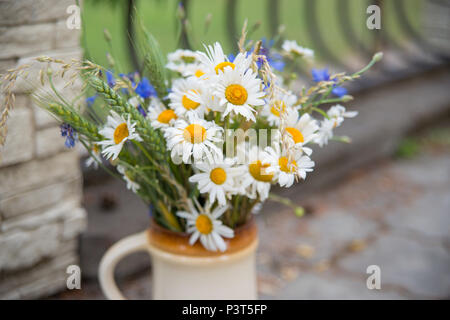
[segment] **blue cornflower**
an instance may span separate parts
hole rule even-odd
[[[312,69],[311,72],[313,80],[313,81],[317,82],[324,81],[330,81],[330,75],[327,68],[323,68],[325,69]],[[348,92],[346,88],[340,86],[334,85],[333,86],[332,93],[337,96],[341,97],[345,96]],[[333,80],[336,81],[336,80],[337,79]]]
[[[148,211],[150,219],[151,218],[152,218],[154,210],[154,206],[155,205],[151,204],[149,206],[149,211]]]
[[[268,41],[266,38],[263,38],[259,53],[259,55],[264,55],[266,58],[270,66],[279,71],[283,71],[285,64],[281,55],[275,52],[272,52],[271,50],[275,41],[272,39]],[[261,68],[264,59],[260,58],[256,61],[258,68]],[[251,52],[253,52],[254,48],[252,47],[250,51]]]
[[[339,97],[342,97],[348,94],[346,93],[348,92],[346,88],[334,85],[332,91],[333,94]]]
[[[317,82],[324,81],[329,81],[330,79],[330,75],[327,68],[323,68],[325,69],[312,69],[311,72],[313,80],[313,81]]]
[[[86,102],[88,107],[91,107],[94,103],[98,95],[96,94],[92,96],[86,98]]]
[[[284,68],[285,67],[285,63],[283,60],[281,55],[277,53],[273,53],[268,59],[269,66],[270,65],[275,69],[281,72]]]
[[[67,148],[71,148],[75,146],[75,142],[78,138],[78,135],[75,129],[70,125],[66,123],[63,123],[60,127],[61,131],[61,135],[62,137],[66,137],[65,144],[65,145]]]
[[[135,82],[135,78],[138,73],[136,70],[135,72],[131,72],[127,74],[121,73],[118,75],[122,78],[127,79],[131,82],[133,83]]]
[[[138,106],[138,110],[141,114],[142,116],[146,117],[147,115],[146,111],[144,109],[141,105],[140,103]]]
[[[107,69],[106,74],[107,82],[108,84],[111,88],[115,86],[115,79],[112,71],[108,70]]]
[[[268,61],[270,60],[270,56],[271,52],[270,51],[273,44],[273,40],[267,41],[267,39],[265,38],[263,38],[262,41],[259,53],[261,55],[267,56],[266,57]]]
[[[136,94],[140,95],[141,97],[145,99],[150,97],[151,96],[155,96],[157,95],[155,90],[153,86],[150,84],[149,80],[145,77],[140,81],[135,90]]]
[[[231,53],[226,57],[228,57],[228,61],[230,62],[234,62],[235,56],[233,53]]]

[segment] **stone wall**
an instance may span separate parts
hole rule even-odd
[[[64,147],[64,140],[60,135],[59,125],[47,112],[39,109],[26,94],[17,90],[16,95],[16,103],[8,121],[8,133],[6,144],[0,150],[0,298],[5,299],[32,298],[44,297],[65,289],[67,276],[66,271],[67,266],[78,263],[78,236],[86,227],[86,213],[80,205],[82,194],[82,183],[78,152]],[[66,28],[66,20],[69,15],[66,11],[67,7],[74,4],[74,0],[0,0],[0,73],[28,61],[33,57],[44,55],[70,60],[81,56],[79,45],[79,30]]]

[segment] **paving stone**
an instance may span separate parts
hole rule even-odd
[[[394,291],[382,288],[370,290],[366,287],[366,278],[357,279],[351,278],[329,272],[327,274],[319,273],[301,273],[295,281],[289,283],[278,291],[275,292],[275,296],[267,295],[261,295],[260,299],[281,299],[294,300],[341,299],[345,300],[350,299],[354,300],[403,299],[408,298]]]
[[[47,63],[42,63],[38,69],[36,63],[26,70],[27,78],[19,77],[12,90],[16,97],[15,104],[7,123],[9,130],[5,145],[0,147],[0,212],[0,299],[30,299],[53,294],[66,287],[66,267],[77,262],[78,234],[86,228],[86,212],[80,207],[81,195],[81,181],[77,151],[65,152],[64,139],[60,138],[56,123],[41,111],[36,111],[29,98],[29,91],[39,86],[39,69],[46,67]],[[34,57],[46,55],[69,62],[74,58],[81,58],[82,54],[78,43],[80,30],[69,30],[66,25],[66,20],[69,16],[67,9],[75,4],[73,0],[0,0],[0,74],[16,66],[34,62]],[[81,79],[76,79],[76,85],[60,91],[70,99],[79,94]],[[71,72],[66,73],[67,79],[62,79],[55,71],[53,80],[58,90],[64,86]],[[51,92],[47,84],[39,96]],[[0,92],[0,105],[4,104],[5,94]]]
[[[69,150],[65,145],[64,140],[61,136],[61,131],[59,127],[52,127],[36,131],[36,156],[39,158],[43,158],[48,157],[60,152]]]
[[[0,45],[2,49],[0,52],[0,59],[6,59],[15,58],[40,52],[53,48],[53,46],[55,39],[55,23],[41,23],[43,24],[29,25],[23,25],[11,27],[0,27]]]
[[[450,195],[448,189],[431,192],[426,192],[411,206],[402,207],[387,215],[386,220],[390,227],[396,230],[411,231],[431,237],[441,237],[448,240],[450,239]]]
[[[0,170],[0,197],[2,198],[6,198],[18,193],[34,189],[38,186],[42,187],[59,181],[63,181],[69,179],[74,179],[79,177],[80,173],[78,168],[79,164],[78,155],[74,152],[65,152],[46,159],[34,160],[25,163],[21,163],[7,168],[9,170]]]
[[[43,87],[40,82],[40,72],[42,69],[47,70],[47,67],[53,70],[56,74],[57,70],[61,70],[61,65],[53,63],[42,63],[35,60],[39,57],[45,56],[64,61],[66,63],[71,63],[72,59],[82,59],[82,51],[78,48],[60,48],[62,49],[57,49],[34,52],[22,57],[18,60],[17,65],[28,65],[26,79],[18,78],[12,91],[15,93],[21,93],[33,91],[35,87],[39,87],[43,90],[51,90],[49,85],[46,83]],[[54,85],[58,92],[69,101],[79,94],[82,84],[81,80],[79,79],[72,85],[66,86],[67,82],[70,82],[73,72],[65,72],[64,78],[54,76],[53,79]]]
[[[0,245],[2,249],[0,253],[0,270],[12,270],[33,265],[39,261],[43,257],[49,256],[57,250],[59,243],[60,226],[56,223],[43,225],[33,230],[16,230],[6,233],[2,233],[0,237]]]
[[[52,21],[66,17],[69,15],[66,11],[68,6],[74,4],[74,0],[35,0],[31,1],[27,0],[2,0],[0,3],[0,25],[5,26],[9,26],[23,24]]]
[[[378,265],[381,270],[381,285],[386,284],[398,286],[406,289],[419,297],[434,298],[448,298],[450,295],[450,276],[448,272],[450,265],[450,255],[441,245],[426,245],[413,239],[392,234],[381,235],[372,245],[362,252],[342,258],[337,264],[345,270],[358,274],[364,274],[368,265]]]
[[[85,209],[80,207],[78,207],[71,211],[69,216],[64,220],[63,224],[62,235],[61,233],[62,238],[66,240],[75,238],[85,230],[87,226],[87,215]]]
[[[16,107],[11,112],[8,121],[8,131],[5,144],[1,151],[0,158],[0,166],[5,166],[22,162],[29,160],[34,156],[34,127],[31,110],[25,107]],[[18,100],[18,106],[22,103]]]
[[[81,34],[80,29],[69,29],[66,24],[66,20],[61,20],[56,23],[56,49],[65,48],[75,48],[79,46],[79,42],[80,36]]]
[[[0,214],[4,219],[8,219],[18,215],[27,213],[33,211],[42,209],[57,203],[64,199],[76,198],[80,203],[81,197],[82,182],[80,177],[74,179],[70,179],[59,183],[51,184],[47,186],[38,187],[32,190],[22,193],[17,193],[9,197],[0,199]]]
[[[47,111],[38,106],[33,103],[32,107],[34,114],[35,124],[37,129],[45,128],[50,126],[54,126],[58,124],[58,121]]]
[[[47,295],[51,295],[66,289],[66,280],[68,275],[65,271],[69,265],[75,265],[79,264],[77,255],[75,253],[76,244],[74,240],[62,244],[56,256],[45,260],[38,264],[26,269],[18,270],[13,273],[3,273],[0,277],[0,299],[35,299]]]
[[[448,187],[450,183],[450,153],[443,153],[438,156],[431,154],[424,154],[416,158],[399,161],[392,164],[393,170],[396,174],[402,175],[407,178],[410,182],[422,186],[437,189],[444,187]]]
[[[306,236],[296,237],[296,242],[298,243],[311,245],[314,249],[314,253],[309,261],[315,263],[324,260],[328,260],[335,254],[345,249],[350,245],[352,241],[364,239],[377,232],[377,224],[373,221],[359,217],[338,209],[336,210],[331,209],[331,211],[318,216],[313,216],[307,227]]]
[[[364,239],[377,232],[378,227],[376,222],[356,216],[339,208],[331,208],[325,213],[311,216],[300,219],[296,218],[293,213],[289,210],[273,214],[269,211],[258,217],[258,225],[260,230],[261,238],[260,243],[261,251],[270,255],[269,259],[274,263],[282,261],[286,263],[300,263],[312,267],[318,263],[324,261],[330,261],[336,254],[345,249],[354,241]],[[302,247],[309,247],[311,252],[305,255],[300,252]]]
[[[79,207],[79,199],[76,195],[60,201],[54,205],[40,210],[36,210],[23,215],[15,216],[4,221],[0,227],[1,234],[0,236],[5,236],[8,232],[16,230],[33,230],[43,225],[59,221],[63,222],[68,218],[72,216],[72,212]]]

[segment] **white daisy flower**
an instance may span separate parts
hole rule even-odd
[[[194,68],[199,65],[199,62],[197,53],[193,51],[184,49],[179,49],[167,55],[168,64],[166,64],[166,68],[184,75],[188,69]]]
[[[314,56],[314,51],[308,48],[303,47],[299,46],[295,40],[285,40],[282,45],[282,49],[286,52],[295,56],[299,56],[307,58],[313,58]]]
[[[268,156],[268,157],[264,160],[272,165],[267,170],[267,172],[273,172],[276,176],[278,182],[281,187],[290,187],[298,177],[305,179],[306,177],[306,172],[313,172],[314,162],[309,157],[298,150],[291,150],[289,155],[285,152],[280,152],[278,147],[274,148],[268,146],[265,150]]]
[[[266,160],[269,156],[257,146],[251,146],[247,154],[248,158],[248,162],[243,165],[243,173],[240,177],[241,186],[244,192],[243,193],[251,198],[255,198],[258,196],[261,201],[267,200],[271,186],[271,183],[274,179],[274,172],[266,172],[270,165]],[[241,153],[246,151],[241,149],[245,147],[246,144],[242,144],[237,148]]]
[[[252,59],[250,55],[248,57],[246,53],[239,53],[235,58],[233,62],[228,61],[227,57],[224,53],[220,43],[216,42],[213,46],[205,46],[206,54],[197,50],[198,57],[204,69],[205,75],[204,77],[214,79],[218,75],[226,70],[240,70],[240,72],[245,72],[250,66]]]
[[[100,146],[97,144],[93,144],[91,149],[91,153],[89,157],[86,159],[85,163],[86,167],[94,166],[94,169],[98,169],[99,163],[101,163],[102,162],[100,152]]]
[[[335,105],[330,108],[327,113],[330,118],[334,120],[334,128],[335,128],[341,125],[344,120],[344,118],[352,118],[356,116],[357,116],[358,112],[356,111],[346,111],[345,107],[341,105]]]
[[[203,65],[199,64],[194,64],[185,68],[185,69],[182,73],[183,76],[188,78],[192,78],[200,80],[208,80],[204,78],[206,77],[202,77],[206,74],[205,73]]]
[[[317,132],[317,136],[314,141],[317,144],[321,147],[328,144],[329,138],[330,140],[333,136],[333,129],[335,124],[335,120],[329,119],[325,119],[320,122],[320,126]]]
[[[219,206],[214,209],[212,213],[209,212],[209,208],[207,208],[205,212],[199,213],[195,210],[191,213],[183,211],[177,212],[177,216],[181,217],[186,219],[186,232],[192,235],[189,240],[190,245],[192,245],[199,239],[204,248],[210,251],[215,251],[219,250],[223,252],[228,248],[222,237],[229,238],[234,238],[234,231],[230,228],[224,225],[219,218],[228,208],[227,206]]]
[[[111,111],[107,118],[107,122],[104,128],[99,131],[100,134],[104,136],[107,140],[101,141],[97,144],[107,147],[103,147],[102,154],[108,159],[115,160],[118,156],[121,151],[123,146],[126,141],[130,140],[143,141],[140,137],[135,131],[136,122],[131,124],[130,117],[126,120],[121,116],[114,111]]]
[[[335,105],[330,108],[327,113],[330,119],[325,119],[321,121],[319,129],[317,133],[317,137],[313,140],[321,147],[327,144],[329,140],[333,137],[333,129],[334,129],[342,124],[345,118],[351,118],[355,117],[358,113],[357,111],[346,111],[345,107],[341,105]]]
[[[216,96],[215,95],[214,88],[207,86],[205,86],[202,91],[201,94],[202,104],[205,105],[207,113],[208,112],[212,110],[212,111],[223,112],[225,109],[225,105],[221,105],[220,103],[220,99]]]
[[[167,109],[161,101],[157,98],[153,98],[150,103],[148,110],[147,118],[151,121],[151,126],[155,128],[165,128],[173,124],[178,117],[176,113],[171,109]]]
[[[274,126],[278,127],[280,124],[280,113],[285,112],[288,114],[287,117],[291,117],[291,115],[296,110],[293,106],[296,102],[298,100],[296,96],[289,92],[287,93],[278,93],[275,99],[269,103],[265,105],[261,112],[261,115],[267,118],[270,126]]]
[[[126,182],[126,185],[127,189],[132,190],[136,194],[140,187],[136,182],[132,181],[128,175],[127,176],[127,171],[124,166],[120,165],[117,165],[117,171],[121,174],[123,178]]]
[[[209,201],[212,205],[217,199],[219,206],[226,206],[226,197],[230,198],[232,194],[236,194],[238,190],[236,183],[236,177],[242,174],[242,169],[232,166],[236,163],[235,159],[227,158],[223,159],[223,155],[216,155],[213,162],[204,162],[196,164],[195,167],[199,172],[190,177],[189,181],[193,183],[197,183],[200,193],[209,193]]]
[[[206,109],[201,97],[202,89],[201,83],[198,80],[191,78],[187,79],[179,79],[173,82],[172,91],[168,96],[170,100],[169,106],[173,109],[178,116],[183,116],[187,114],[192,112],[196,113],[201,117],[203,117]]]
[[[222,150],[213,144],[216,142],[222,142],[222,139],[218,135],[223,129],[215,124],[214,122],[209,122],[199,118],[194,114],[189,114],[187,121],[183,119],[176,120],[173,127],[166,128],[164,134],[167,141],[167,147],[171,152],[172,159],[176,164],[181,160],[185,163],[190,163],[191,157],[192,155],[196,162],[201,160],[205,155],[212,163],[214,154],[218,155],[222,155]]]
[[[289,145],[300,148],[309,156],[313,151],[309,148],[303,146],[312,141],[318,137],[316,133],[319,128],[316,120],[312,118],[309,114],[305,113],[298,119],[298,111],[294,109],[293,115],[286,118],[284,129],[287,134],[289,138]]]
[[[240,73],[239,70],[228,70],[221,74],[217,84],[215,95],[220,99],[219,102],[221,106],[225,106],[223,117],[227,116],[229,114],[240,114],[248,120],[256,121],[254,113],[255,111],[254,106],[261,106],[265,104],[264,100],[261,98],[266,94],[261,89],[261,80],[257,78],[255,73],[249,68],[244,74]]]

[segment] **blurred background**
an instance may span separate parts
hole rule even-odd
[[[305,182],[289,189],[274,188],[275,193],[288,197],[307,211],[301,219],[288,208],[268,201],[257,216],[261,244],[257,254],[259,295],[262,299],[450,299],[450,64],[450,0],[183,0],[84,0],[81,4],[81,29],[70,29],[67,23],[74,11],[67,9],[78,2],[71,0],[8,0],[0,3],[0,72],[27,62],[32,57],[44,54],[68,59],[83,56],[101,65],[109,65],[108,54],[114,56],[116,70],[125,73],[140,69],[140,62],[132,44],[137,35],[135,7],[146,26],[159,42],[164,54],[181,47],[201,49],[203,43],[221,42],[227,53],[237,53],[236,45],[243,23],[247,17],[251,38],[288,39],[315,50],[314,68],[327,67],[332,71],[352,73],[364,67],[376,51],[384,51],[384,60],[357,81],[346,86],[355,99],[345,107],[359,111],[358,117],[345,122],[336,132],[353,138],[350,144],[334,142],[325,149],[315,148],[312,159],[316,162],[316,169]],[[23,92],[17,92],[16,107],[9,121],[9,136],[1,152],[0,173],[0,298],[103,299],[97,280],[98,263],[108,247],[125,236],[148,227],[148,208],[120,182],[101,172],[86,168],[83,150],[66,150],[56,122],[36,107]],[[120,263],[116,277],[127,298],[151,299],[151,262],[146,254],[135,254]],[[66,290],[67,266],[71,264],[79,264],[82,274],[81,290]],[[375,264],[381,269],[381,290],[369,290],[366,285],[367,268]],[[370,30],[366,23],[371,14],[366,11],[371,4],[380,7],[381,29]],[[311,84],[310,65],[298,70],[297,88]],[[111,39],[105,40],[105,28]]]

